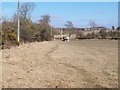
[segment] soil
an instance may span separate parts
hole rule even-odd
[[[23,44],[18,47],[13,47],[10,49],[6,49],[1,51],[0,54],[2,51],[2,87],[7,88],[59,88],[117,88],[118,86],[118,41],[112,40],[82,40],[76,41],[78,40],[74,41],[66,42],[60,41],[40,42],[29,43],[27,44]]]

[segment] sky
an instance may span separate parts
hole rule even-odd
[[[55,27],[65,27],[66,20],[67,21],[72,21],[73,25],[76,27],[90,27],[89,23],[91,20],[95,22],[98,26],[102,26],[111,28],[111,26],[113,26],[117,27],[118,25],[118,3],[116,2],[34,2],[35,7],[34,10],[31,15],[31,18],[33,22],[37,22],[41,17],[42,15],[46,15],[47,14],[51,16],[51,20],[50,24]],[[10,18],[8,19],[12,18],[13,15],[16,11],[17,13],[17,2],[3,2],[2,5],[2,13],[3,17]],[[21,4],[24,2],[20,3]]]
[[[119,2],[119,0],[21,0],[19,1],[26,2]],[[0,0],[3,2],[16,2],[18,0]]]

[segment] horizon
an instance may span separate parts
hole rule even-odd
[[[116,2],[34,2],[35,6],[35,8],[32,13],[31,15],[31,19],[33,22],[37,22],[40,18],[42,15],[46,15],[47,14],[51,16],[51,20],[50,25],[56,27],[66,27],[64,26],[66,22],[67,21],[72,21],[74,26],[74,27],[81,28],[90,28],[89,23],[91,20],[96,22],[97,26],[101,26],[105,27],[110,28],[113,26],[118,27],[118,3]],[[2,15],[6,18],[11,19],[15,12],[16,14],[17,10],[17,2],[3,2],[2,5],[3,12]],[[20,2],[21,5],[24,2]]]

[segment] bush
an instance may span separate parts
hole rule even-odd
[[[105,31],[107,30],[102,29],[101,31],[100,29],[99,35],[100,35],[102,39],[106,39],[108,35],[109,34]]]
[[[76,33],[76,39],[82,39],[83,37],[83,33],[84,32],[80,31]]]
[[[16,33],[14,29],[9,29],[8,31],[3,33],[2,38],[3,47],[6,48],[10,48],[11,44],[13,46],[16,46],[18,42],[17,41],[17,37]]]

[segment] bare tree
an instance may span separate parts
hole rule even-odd
[[[72,21],[67,21],[65,25],[67,27],[66,32],[68,29],[69,37],[72,35],[73,31],[73,25]]]
[[[48,15],[44,15],[40,17],[42,18],[39,20],[40,24],[39,22],[41,32],[40,37],[41,35],[41,39],[42,41],[47,40],[47,41],[51,40],[51,36],[52,38],[51,33],[51,27],[49,23],[50,21],[50,16]]]
[[[66,21],[68,22],[64,25],[68,28],[73,28],[73,24],[72,21]]]
[[[96,22],[91,20],[89,23],[90,27],[93,28],[97,27],[97,24],[95,23]]]
[[[50,20],[50,16],[48,15],[43,15],[42,17],[41,15],[41,20],[39,20],[40,22],[45,24],[49,24]]]
[[[20,8],[20,14],[22,19],[25,20],[28,18],[30,18],[31,14],[31,13],[34,9],[35,7],[34,3],[30,3],[26,2],[28,3],[23,3]]]
[[[43,29],[47,29],[47,30],[51,28],[49,23],[50,21],[50,16],[48,15],[44,15],[40,17],[42,18],[38,21],[40,22],[39,25],[40,23],[40,28]]]

